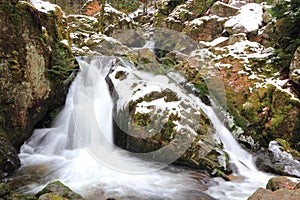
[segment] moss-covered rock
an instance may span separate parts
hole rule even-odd
[[[1,107],[0,112],[0,127],[14,147],[18,149],[23,142],[28,138],[37,122],[44,118],[45,114],[50,110],[55,108],[59,105],[63,104],[66,90],[64,83],[73,67],[74,60],[69,47],[69,38],[66,29],[66,22],[62,12],[59,7],[53,5],[49,11],[38,5],[37,8],[23,1],[13,4],[9,1],[5,1],[0,4],[1,23],[0,36],[0,52],[1,57],[0,66],[0,91],[1,95],[0,102]]]
[[[59,181],[55,181],[57,182],[50,183],[44,188],[39,192],[35,195],[40,199],[38,200],[84,200],[84,198],[78,194],[74,192],[68,187]]]
[[[161,162],[174,163],[206,170],[214,175],[223,176],[231,172],[227,155],[222,149],[222,145],[217,136],[207,116],[203,113],[193,97],[189,96],[186,92],[174,83],[174,79],[169,78],[173,76],[171,72],[166,75],[148,75],[151,79],[147,80],[141,78],[145,72],[133,72],[121,63],[117,63],[109,76],[114,87],[116,104],[116,114],[114,117],[116,128],[114,140],[117,145],[143,158]],[[180,81],[179,78],[175,81]]]

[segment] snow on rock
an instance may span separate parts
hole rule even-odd
[[[46,1],[38,0],[31,0],[30,2],[34,7],[40,11],[46,13],[50,13],[48,12],[54,11],[58,8],[60,7],[56,5]]]
[[[241,8],[239,12],[238,10],[238,15],[234,16],[230,19],[224,24],[226,30],[230,33],[244,33],[257,32],[263,22],[263,8],[261,5],[254,3],[249,3],[242,7]]]
[[[274,157],[275,165],[284,166],[284,172],[287,172],[285,173],[299,177],[300,177],[300,162],[296,160],[294,160],[293,156],[289,153],[283,150],[283,147],[276,141],[271,141],[268,149],[272,152]]]
[[[197,41],[211,41],[221,36],[221,35],[223,31],[223,25],[227,18],[225,18],[219,17],[215,15],[212,15],[208,16],[204,16],[193,20],[186,25],[185,30],[186,34],[190,36],[193,39]]]

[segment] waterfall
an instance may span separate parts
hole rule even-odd
[[[189,199],[205,195],[199,189],[199,183],[185,171],[175,173],[164,170],[156,170],[154,164],[131,157],[124,151],[114,147],[113,143],[112,122],[112,102],[105,78],[116,61],[114,57],[103,56],[91,59],[87,58],[77,58],[80,67],[80,71],[73,82],[69,90],[64,108],[57,117],[52,128],[40,129],[35,130],[31,138],[22,146],[20,156],[23,166],[21,170],[32,168],[35,172],[42,175],[38,181],[19,190],[29,192],[36,192],[41,189],[49,182],[58,179],[89,200],[102,199],[113,197],[124,199]],[[227,182],[219,178],[213,179],[207,193],[221,199],[245,199],[259,187],[264,186],[269,177],[256,169],[251,155],[240,147],[229,131],[218,118],[212,108],[204,104],[195,97],[199,105],[211,120],[224,146],[225,151],[229,154],[231,162],[236,168],[235,175],[243,177],[237,181]],[[127,173],[133,169],[148,171],[148,173],[137,174]],[[123,170],[118,169],[121,165]]]
[[[84,196],[87,200],[105,199],[111,197],[126,199],[187,199],[208,196],[199,190],[199,183],[185,170],[181,170],[174,172],[163,170],[152,170],[153,164],[140,160],[136,158],[128,157],[125,151],[114,148],[112,144],[112,103],[108,87],[104,79],[115,61],[115,58],[109,57],[96,57],[91,60],[82,58],[77,59],[80,65],[80,71],[73,82],[69,90],[64,108],[57,117],[52,128],[39,129],[35,130],[32,136],[21,148],[20,159],[23,164],[20,171],[33,171],[41,176],[30,184],[19,189],[20,192],[35,193],[42,189],[48,183],[57,180],[61,181],[77,192]],[[125,169],[133,169],[138,167],[151,172],[138,174],[131,174],[115,169],[115,166],[121,166]],[[115,165],[112,167],[103,161],[112,161]]]
[[[262,172],[257,169],[252,155],[241,147],[235,139],[231,133],[224,125],[220,120],[211,106],[207,106],[198,99],[197,98],[198,103],[202,109],[210,119],[216,130],[224,146],[224,150],[228,153],[230,160],[232,166],[234,171],[233,176],[237,176],[234,181],[226,182],[222,179],[216,178],[211,181],[211,186],[207,191],[207,193],[218,199],[227,200],[236,200],[247,199],[257,188],[266,186],[268,180],[273,176]]]

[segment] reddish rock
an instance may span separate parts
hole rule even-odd
[[[272,178],[269,180],[267,185],[266,188],[270,190],[275,191],[281,189],[286,189],[290,190],[294,189],[296,185],[297,185],[300,180],[299,179],[291,178],[284,176],[279,176],[281,177],[276,177]]]

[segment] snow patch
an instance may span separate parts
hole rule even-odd
[[[227,29],[232,29],[232,32],[235,33],[245,32],[246,33],[257,31],[262,24],[263,22],[263,16],[262,18],[263,12],[263,8],[261,5],[254,3],[249,3],[242,7],[241,8],[238,15],[233,17],[227,21],[224,25],[226,30]]]
[[[54,11],[58,8],[60,7],[56,5],[46,1],[38,0],[31,0],[30,2],[34,7],[40,11],[46,13],[50,13],[48,12]]]

